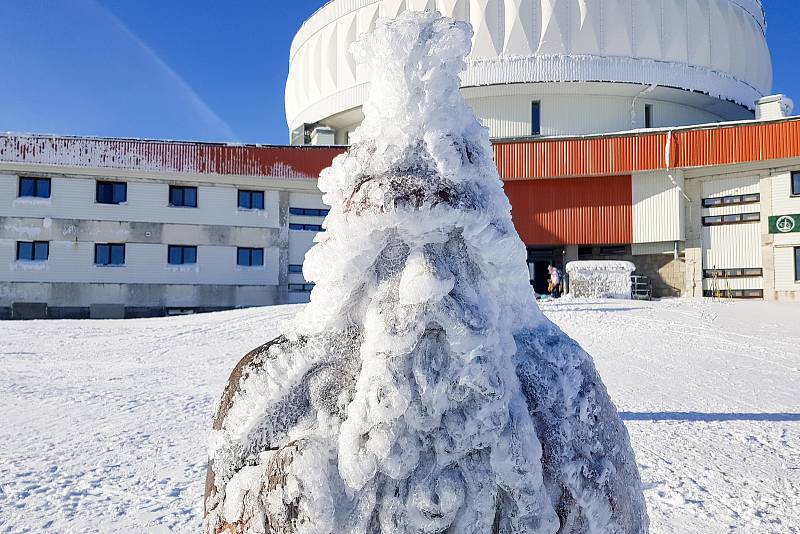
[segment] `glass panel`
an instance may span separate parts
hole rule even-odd
[[[177,246],[169,246],[168,255],[168,260],[169,264],[178,265],[183,263],[182,258],[182,251],[181,247]]]
[[[741,215],[737,214],[733,214],[731,215],[727,215],[723,216],[723,222],[737,222],[741,220]]]
[[[250,266],[250,258],[249,249],[243,248],[238,248],[238,256],[237,261],[238,265],[245,266]]]
[[[800,247],[796,247],[794,250],[795,254],[795,279],[796,281],[800,281]]]
[[[197,207],[197,189],[192,187],[190,188],[183,188],[183,205],[187,207]]]
[[[103,245],[99,244],[95,246],[95,263],[98,265],[107,265],[109,262],[109,249],[108,245]]]
[[[47,260],[49,255],[49,243],[45,242],[36,242],[34,245],[34,259],[42,261]]]
[[[111,248],[110,263],[113,265],[124,265],[124,245],[116,245],[111,245],[110,248]]]
[[[33,243],[29,242],[18,242],[17,259],[20,260],[33,260]]]
[[[250,209],[251,205],[250,200],[250,194],[248,191],[244,191],[240,190],[238,193],[238,206],[241,208]]]
[[[304,210],[300,208],[290,208],[290,210],[289,210],[291,215],[302,215],[304,214]]]
[[[263,255],[263,249],[257,248],[259,249],[252,249],[251,260],[251,265],[261,266],[264,264]]]
[[[252,208],[262,210],[264,209],[264,192],[252,192]]]
[[[541,107],[539,102],[532,102],[531,123],[531,135],[540,135],[541,131]]]
[[[289,265],[289,269],[288,269],[290,273],[302,273],[302,265]]]
[[[113,203],[119,203],[126,202],[126,193],[127,191],[125,183],[115,183],[112,185],[113,189]]]
[[[170,197],[169,202],[171,206],[178,206],[182,205],[182,192],[179,188],[175,187],[170,187],[169,193]]]
[[[50,198],[51,194],[50,187],[51,183],[49,179],[41,179],[37,181],[37,187],[36,196],[43,198]]]
[[[197,251],[196,247],[184,247],[183,252],[183,262],[186,264],[195,264],[197,261]]]
[[[100,203],[112,203],[113,199],[112,192],[112,188],[110,184],[104,183],[97,183],[96,201]]]
[[[792,195],[800,195],[800,172],[793,172],[791,177],[792,179]]]
[[[19,197],[31,197],[35,195],[35,180],[28,178],[20,178],[19,189]]]

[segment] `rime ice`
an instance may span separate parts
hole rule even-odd
[[[528,279],[525,248],[512,226],[510,208],[494,165],[487,134],[460,96],[458,77],[470,48],[471,31],[467,25],[432,13],[407,12],[394,21],[381,20],[372,34],[361,38],[351,50],[358,61],[371,69],[373,82],[363,124],[353,135],[353,147],[324,172],[319,183],[331,210],[317,244],[306,257],[304,275],[316,284],[310,303],[296,319],[292,331],[249,354],[230,378],[211,437],[206,529],[213,533],[230,526],[241,532],[376,533],[641,533],[648,527],[637,469],[626,432],[587,354],[539,312]]]

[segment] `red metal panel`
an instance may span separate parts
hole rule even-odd
[[[617,175],[640,171],[665,169],[668,163],[671,168],[684,168],[723,165],[764,160],[800,157],[800,119],[792,118],[781,121],[678,128],[669,132],[663,131],[570,138],[497,141],[494,145],[495,158],[501,178],[506,181],[564,177]],[[666,152],[669,143],[669,160]]]
[[[632,197],[630,176],[598,177],[509,181],[505,183],[505,191],[512,205],[512,216],[517,230],[525,243],[530,245],[629,244],[632,240]]]

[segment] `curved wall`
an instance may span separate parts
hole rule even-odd
[[[771,91],[772,68],[764,33],[764,17],[758,0],[335,0],[322,7],[299,29],[292,46],[286,92],[286,117],[292,130],[305,123],[315,123],[360,106],[366,96],[368,73],[351,59],[347,50],[357,36],[373,28],[379,17],[393,17],[407,9],[436,9],[447,15],[472,23],[475,33],[469,67],[461,80],[464,87],[496,86],[542,82],[613,82],[662,86],[702,93],[722,101],[730,101],[752,110],[756,100]],[[722,107],[715,112],[722,118],[741,118],[741,112],[728,114]]]

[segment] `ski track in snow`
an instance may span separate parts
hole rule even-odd
[[[0,322],[0,404],[3,413],[0,429],[0,532],[192,532],[200,529],[207,438],[213,409],[233,365],[249,350],[280,334],[283,324],[303,306],[282,306],[185,317],[120,321],[60,321]],[[592,356],[630,432],[645,487],[652,533],[800,533],[800,328],[800,307],[791,304],[758,302],[715,302],[681,299],[653,302],[564,300],[541,303],[546,315],[584,346]]]

